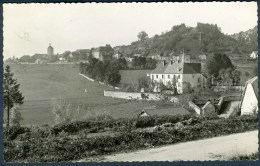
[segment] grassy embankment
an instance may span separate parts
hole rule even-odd
[[[200,117],[196,117],[189,115],[183,116],[155,116],[151,118],[139,119],[119,119],[115,120],[106,116],[80,121],[74,121],[53,126],[12,128],[8,137],[5,133],[4,144],[4,160],[7,162],[50,162],[73,161],[81,159],[89,160],[113,153],[125,152],[157,146],[208,138],[254,130],[258,128],[258,116],[246,116],[228,119],[224,119]]]

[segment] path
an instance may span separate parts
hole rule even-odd
[[[249,154],[254,153],[258,151],[258,130],[254,131],[243,133],[233,134],[231,135],[218,137],[207,139],[182,143],[156,148],[155,148],[128,153],[117,154],[109,156],[105,156],[105,161],[171,161],[182,160],[186,161],[191,160],[197,160],[201,161],[206,160],[227,160],[228,158],[237,154]]]
[[[232,101],[228,102],[228,105],[224,109],[223,113],[218,116],[224,118],[229,118],[232,114],[235,110],[236,112],[236,107],[237,109],[240,103],[240,101]]]

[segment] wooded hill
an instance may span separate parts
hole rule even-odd
[[[148,56],[159,55],[168,56],[177,55],[183,51],[183,50],[193,58],[197,59],[197,55],[204,53],[212,53],[219,52],[241,54],[249,54],[253,51],[257,50],[257,26],[252,29],[245,32],[241,32],[237,34],[227,35],[221,32],[221,28],[216,25],[211,24],[197,23],[197,27],[188,27],[184,24],[173,26],[170,31],[164,32],[159,35],[154,36],[146,39],[133,42],[129,45],[118,46],[114,48],[116,50],[120,52],[125,56],[133,56],[136,54],[140,54],[144,56]]]

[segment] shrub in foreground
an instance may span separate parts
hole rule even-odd
[[[182,127],[178,128],[172,127],[156,127],[151,131],[143,129],[144,130],[136,130],[133,126],[132,130],[121,130],[115,134],[107,135],[92,136],[83,132],[85,130],[79,131],[75,134],[66,133],[62,132],[56,135],[51,134],[46,137],[34,134],[34,132],[40,132],[33,130],[28,131],[29,135],[25,138],[21,137],[19,141],[15,140],[11,141],[7,139],[4,140],[5,151],[4,152],[4,159],[8,162],[20,161],[25,162],[51,162],[70,161],[88,157],[102,155],[130,150],[142,149],[149,147],[176,143],[224,135],[254,130],[258,128],[258,117],[254,116],[245,116],[229,119],[221,119],[213,118],[209,119],[205,118],[197,118],[196,123],[192,124],[184,123]],[[106,125],[110,124],[114,128],[116,123],[121,124],[126,121],[115,121],[111,120]],[[86,123],[85,127],[90,125],[92,123]],[[159,121],[154,121],[154,124],[162,122]],[[131,126],[133,122],[137,122],[129,120]],[[77,121],[74,126],[78,126]],[[103,126],[102,122],[100,122]]]

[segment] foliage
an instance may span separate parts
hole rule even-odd
[[[17,106],[15,106],[11,109],[10,114],[10,122],[11,126],[15,126],[19,127],[20,125],[20,121],[23,120],[21,113],[19,110],[19,107]]]
[[[175,118],[173,117],[165,116],[163,117],[153,117],[149,120],[153,122],[145,121],[139,121],[139,125],[145,128],[145,124],[150,127],[142,129],[141,128],[137,128],[132,124],[137,124],[138,119],[134,120],[109,120],[105,122],[101,121],[86,122],[73,122],[59,127],[60,129],[67,128],[69,132],[65,132],[63,131],[51,134],[49,131],[53,129],[49,128],[35,129],[32,128],[28,130],[23,129],[16,138],[18,141],[12,141],[4,140],[4,160],[7,162],[49,162],[72,161],[95,156],[121,152],[128,150],[134,150],[146,148],[152,146],[156,146],[176,143],[208,138],[235,133],[248,131],[257,129],[258,125],[258,116],[246,116],[227,119],[209,118],[205,117],[199,118],[200,117],[179,116]],[[92,127],[100,127],[93,132],[101,132],[101,125],[108,127],[113,130],[116,128],[120,128],[116,133],[107,135],[91,136]],[[171,127],[164,127],[166,123],[164,122],[169,122],[169,126],[174,125]],[[69,130],[68,127],[69,124],[73,124]],[[152,124],[156,125],[153,128]]]
[[[52,112],[55,116],[55,123],[57,124],[66,122],[64,123],[66,123],[71,121],[73,117],[73,113],[71,109],[71,105],[65,102],[64,100],[60,99],[52,99]]]
[[[89,63],[80,63],[79,68],[79,72],[88,76],[96,80],[97,81],[104,81],[108,84],[112,85],[113,86],[117,86],[119,83],[121,79],[121,75],[120,75],[119,71],[122,66],[123,65],[119,63],[118,60],[114,61],[107,61],[103,63],[104,62],[100,61],[97,59],[90,56],[89,59]]]
[[[197,27],[189,27],[184,24],[177,25],[173,26],[170,30],[146,39],[145,41],[141,41],[141,40],[133,42],[129,45],[118,46],[123,55],[128,56],[132,56],[135,54],[139,54],[144,55],[144,57],[156,55],[168,56],[172,53],[177,55],[185,49],[186,53],[191,55],[192,58],[196,59],[198,55],[203,51],[206,55],[217,52],[231,52],[235,53],[248,54],[258,49],[257,42],[257,26],[253,30],[249,30],[244,36],[244,32],[238,33],[240,34],[228,35],[224,34],[218,26],[214,24],[197,23]],[[239,48],[239,51],[236,49]]]
[[[9,127],[9,123],[10,109],[12,109],[14,106],[14,104],[23,104],[24,100],[24,96],[22,94],[19,90],[20,84],[18,84],[17,79],[15,79],[13,78],[14,74],[12,73],[9,65],[6,65],[4,74],[3,75],[3,88],[4,92],[3,96],[4,100],[4,110],[8,111],[7,112],[7,127]]]
[[[240,84],[241,76],[241,72],[237,69],[231,68],[223,69],[224,68],[220,69],[219,73],[217,78],[219,83],[222,85],[226,85],[230,86],[232,85],[236,86],[234,85],[238,85]]]
[[[183,92],[184,94],[188,93],[192,93],[193,92],[193,88],[191,86],[190,82],[183,82]]]
[[[148,34],[144,31],[140,31],[142,32],[139,32],[137,36],[140,41],[143,41],[148,38]]]
[[[218,76],[221,69],[233,68],[233,65],[231,61],[227,55],[223,53],[215,53],[215,54],[208,57],[206,61],[206,65],[208,72],[210,75],[214,75],[216,77]]]
[[[234,156],[231,157],[230,160],[258,160],[259,158],[259,152],[255,152],[257,153],[253,153],[249,155],[242,155],[238,154]]]
[[[258,76],[258,65],[256,65],[255,67],[254,65],[253,72],[253,76]]]

